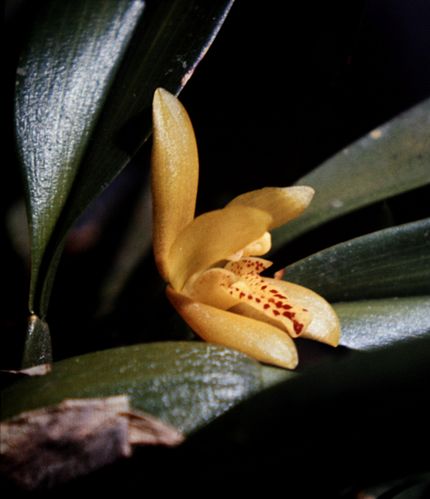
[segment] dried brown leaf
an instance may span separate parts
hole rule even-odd
[[[183,442],[183,436],[175,429],[165,424],[152,416],[131,411],[127,395],[106,398],[94,399],[71,399],[54,406],[23,413],[13,418],[1,423],[0,462],[0,471],[10,480],[20,487],[28,490],[50,487],[88,473],[121,458],[128,457],[132,454],[132,445],[160,445],[173,446]]]

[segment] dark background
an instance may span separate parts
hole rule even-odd
[[[201,175],[198,205],[199,212],[218,207],[239,193],[265,186],[290,184],[345,146],[380,124],[427,97],[430,92],[430,2],[426,0],[359,0],[286,2],[237,0],[218,36],[181,95],[195,126],[201,161]],[[99,285],[118,247],[138,193],[137,185],[146,181],[148,173],[131,165],[101,201],[103,216],[98,222],[99,211],[92,211],[86,217],[103,226],[89,245],[70,246],[64,255],[53,294],[50,321],[56,358],[121,344],[158,339],[160,333],[141,325],[143,313],[161,309],[166,322],[161,337],[179,337],[184,333],[159,292],[160,285],[150,256],[146,259],[131,278],[114,314],[95,318]],[[2,339],[10,346],[1,348],[1,367],[17,368],[25,329],[28,282],[28,266],[16,252],[7,229],[9,211],[24,195],[13,139],[13,90],[17,56],[39,1],[7,1],[6,5],[5,106],[6,128],[4,148],[3,177],[0,187],[2,271],[3,296],[0,323]],[[329,224],[323,230],[301,238],[288,248],[288,253],[279,255],[281,264],[309,254],[321,248],[382,226],[388,204],[378,204]],[[390,219],[398,223],[427,216],[428,191],[421,189],[389,203]],[[147,161],[149,143],[140,157]]]
[[[430,88],[430,6],[428,1],[374,0],[279,2],[252,2],[237,0],[212,48],[183,92],[182,98],[192,116],[202,151],[203,181],[201,192],[207,193],[222,172],[230,176],[224,179],[232,195],[258,186],[289,184],[349,143],[428,95]]]

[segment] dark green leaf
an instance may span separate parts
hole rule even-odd
[[[395,342],[409,339],[430,333],[430,296],[411,297],[380,299],[338,303],[334,307],[340,319],[342,327],[341,345],[355,349],[369,349],[384,346]]]
[[[65,210],[64,217],[65,226],[69,226],[97,194],[118,174],[149,136],[151,131],[151,107],[154,90],[160,86],[177,95],[191,76],[216,36],[234,0],[219,0],[208,2],[201,0],[176,0],[167,2],[153,2],[143,17],[143,21],[137,28],[136,33],[114,83],[80,170],[79,176],[75,184],[76,189]]]
[[[360,492],[360,496],[378,499],[422,499],[428,496],[430,491],[430,473],[426,473],[417,475],[415,474],[387,483],[380,484],[367,488]]]
[[[334,246],[319,252],[289,266],[285,270],[284,279],[310,288],[319,293],[330,301],[344,301],[397,296],[424,295],[430,294],[430,218],[375,232]]]
[[[209,3],[202,0],[175,0],[171,2],[153,2],[141,17],[143,2],[139,0],[109,0],[101,4],[88,0],[77,0],[73,2],[56,2],[51,0],[46,11],[42,13],[21,62],[17,87],[17,127],[18,145],[28,180],[29,208],[32,230],[32,278],[29,307],[43,317],[46,313],[55,270],[62,248],[62,242],[69,227],[97,194],[116,176],[150,134],[150,107],[154,89],[159,85],[177,93],[183,87],[216,35],[233,1],[219,0]]]
[[[28,210],[30,218],[32,249],[32,273],[30,297],[30,308],[33,312],[37,281],[46,279],[44,274],[40,276],[42,260],[51,236],[69,193],[89,138],[113,77],[129,41],[143,8],[142,0],[109,0],[101,4],[87,0],[77,0],[73,2],[62,2],[50,1],[41,13],[28,42],[27,50],[23,53],[17,73],[16,94],[16,131],[18,148],[27,180]]]
[[[239,401],[257,390],[291,376],[289,372],[278,369],[264,368],[258,363],[237,352],[205,343],[189,342],[175,342],[140,345],[108,350],[68,359],[54,364],[52,373],[42,377],[34,377],[19,381],[2,392],[2,418],[9,417],[20,412],[57,403],[66,398],[97,397],[119,394],[126,394],[130,396],[133,407],[153,414],[187,433],[201,426],[222,413]]]
[[[137,29],[135,37],[139,41],[132,44],[112,88],[99,125],[95,131],[87,154],[84,160],[71,197],[65,208],[58,234],[60,238],[89,203],[120,171],[149,136],[151,128],[151,103],[155,88],[161,86],[176,94],[180,92],[216,36],[234,0],[219,0],[208,2],[204,0],[176,0],[167,2],[156,2],[145,12],[143,22]],[[148,190],[143,188],[144,215],[136,210],[139,219],[130,224],[127,240],[119,258],[121,262],[114,262],[112,270],[102,288],[105,312],[111,306],[125,280],[147,249],[148,238],[151,234],[143,234],[148,222],[147,217]],[[101,163],[104,167],[98,168]]]
[[[229,489],[244,493],[260,488],[268,495],[284,489],[289,497],[336,497],[347,488],[354,490],[369,484],[427,470],[430,463],[428,453],[419,451],[430,447],[430,434],[428,430],[430,411],[428,384],[430,377],[430,337],[371,352],[351,354],[346,360],[327,364],[263,391],[238,405],[192,436],[174,455],[172,461],[179,462],[183,456],[192,456],[194,475],[199,478],[199,487],[210,484],[215,488],[214,469],[217,476],[223,477],[222,484],[229,483]],[[221,482],[215,492],[221,492]]]
[[[421,481],[417,481],[411,480],[410,484],[405,484],[402,488],[401,484],[395,491],[390,491],[391,497],[393,499],[422,499],[430,495],[430,477],[428,474],[426,478],[425,476]],[[382,497],[378,499],[385,499]],[[384,497],[387,499],[387,496]],[[395,494],[392,493],[395,492]]]
[[[305,176],[298,180],[297,184],[315,187],[316,194],[312,203],[303,215],[273,233],[273,245],[275,249],[313,228],[339,216],[370,204],[430,183],[430,142],[429,138],[430,120],[430,100],[427,100],[370,133],[342,151]]]

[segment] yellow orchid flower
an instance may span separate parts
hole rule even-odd
[[[271,246],[270,230],[298,217],[308,206],[315,192],[310,187],[266,188],[246,193],[233,199],[226,207],[194,217],[198,182],[198,153],[193,128],[187,112],[174,95],[158,88],[154,94],[153,114],[152,186],[153,200],[153,240],[155,260],[160,273],[167,284],[167,296],[178,312],[194,331],[204,340],[236,349],[262,362],[292,369],[297,366],[298,358],[293,338],[300,336],[336,346],[339,342],[340,330],[339,321],[332,307],[321,297],[307,288],[280,280],[259,275],[273,263],[259,257],[269,251]]]

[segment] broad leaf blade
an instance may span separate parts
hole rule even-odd
[[[28,209],[31,226],[32,254],[32,272],[29,310],[35,309],[35,294],[39,279],[44,280],[46,276],[40,274],[43,257],[55,226],[68,196],[90,135],[114,75],[143,9],[143,2],[139,0],[109,0],[101,4],[86,0],[77,0],[73,2],[49,2],[42,13],[29,40],[27,50],[22,56],[17,76],[16,99],[16,131],[18,148],[27,180]]]
[[[93,353],[60,361],[54,364],[52,373],[45,376],[23,379],[2,392],[2,418],[9,417],[22,411],[58,403],[65,398],[98,397],[119,394],[129,394],[133,406],[157,416],[186,432],[196,429],[216,417],[241,400],[252,393],[289,376],[289,371],[271,369],[267,371],[260,364],[238,352],[209,344],[193,342],[166,342],[120,348]]]
[[[336,303],[334,307],[340,319],[342,327],[341,345],[354,349],[365,350],[381,347],[394,343],[411,339],[430,333],[430,296],[419,296],[415,297],[392,298]]]
[[[192,75],[196,67],[207,51],[222,25],[234,0],[218,0],[214,2],[206,2],[202,0],[175,0],[170,2],[154,2],[145,13],[144,21],[139,25],[124,62],[117,76],[86,155],[83,161],[75,186],[75,191],[64,213],[64,223],[68,227],[86,207],[122,169],[150,135],[152,126],[151,117],[152,100],[155,89],[161,85],[172,93],[178,94]]]
[[[288,486],[288,494],[292,497],[337,497],[348,488],[355,490],[378,480],[389,479],[428,469],[429,457],[418,450],[430,446],[428,392],[430,341],[429,337],[371,352],[353,354],[345,360],[324,365],[259,393],[234,408],[188,439],[172,458],[181,463],[181,456],[192,455],[194,464],[193,471],[199,478],[199,486],[215,483],[213,476],[214,469],[230,487],[243,493],[261,486],[268,495]]]
[[[79,151],[79,170],[77,178],[73,169],[73,191],[62,192],[60,205],[50,220],[49,230],[45,230],[46,221],[42,220],[33,228],[36,252],[30,301],[34,309],[42,315],[46,314],[55,268],[62,250],[62,242],[68,229],[89,204],[123,168],[150,134],[150,107],[155,87],[162,86],[173,92],[178,93],[191,76],[196,66],[206,52],[221,26],[234,0],[219,0],[209,3],[202,0],[175,0],[171,2],[150,2],[136,28],[126,54],[113,83],[109,81],[109,92],[102,114],[97,116],[97,126],[91,129],[91,140],[84,143]],[[89,5],[95,16],[100,10],[97,3],[79,0]],[[55,121],[61,134],[65,134],[62,120],[56,117]],[[87,71],[95,76],[94,61],[87,64]],[[39,52],[43,57],[43,45]],[[57,216],[62,209],[60,221]]]
[[[308,185],[315,188],[316,194],[310,206],[301,217],[274,231],[273,236],[273,244],[274,250],[317,226],[359,208],[430,183],[430,100],[427,100],[375,130],[331,158],[314,170],[297,181],[298,185]]]
[[[425,295],[430,293],[430,218],[375,232],[331,247],[308,257],[287,267],[283,278],[310,288],[319,293],[330,301],[344,301],[397,296]]]

